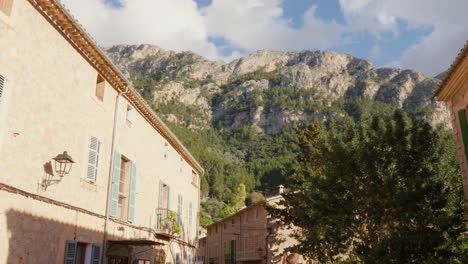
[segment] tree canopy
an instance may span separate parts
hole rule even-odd
[[[321,130],[319,124],[312,124],[298,135],[300,151],[290,174],[290,192],[284,194],[283,209],[270,209],[271,213],[285,224],[299,227],[300,232],[294,233],[300,244],[289,249],[325,263],[468,263],[468,242],[461,238],[463,206],[461,184],[453,140],[448,133],[431,127],[427,122],[414,118],[408,118],[400,111],[396,111],[391,115],[379,115],[358,124],[350,122],[331,128],[328,132]]]

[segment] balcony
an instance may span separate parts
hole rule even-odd
[[[166,208],[157,208],[156,211],[156,225],[155,229],[157,234],[172,238],[173,237],[179,237],[182,235],[183,231],[183,226],[177,220],[177,213]]]
[[[244,251],[238,251],[236,255],[236,260],[239,261],[251,261],[262,260],[263,258],[258,250],[246,250]]]

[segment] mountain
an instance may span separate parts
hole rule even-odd
[[[231,62],[211,61],[190,51],[182,52],[166,51],[156,46],[148,45],[119,45],[106,49],[107,53],[129,78],[131,73],[138,73],[155,80],[154,87],[147,88],[144,95],[154,103],[159,104],[174,100],[199,112],[189,124],[195,127],[207,125],[221,120],[226,128],[237,129],[248,123],[260,133],[280,133],[283,127],[295,121],[303,121],[320,114],[309,109],[302,109],[297,105],[290,107],[269,104],[268,98],[262,97],[269,94],[272,87],[277,88],[275,92],[284,93],[280,90],[292,90],[291,95],[307,94],[314,95],[302,99],[305,105],[318,103],[316,97],[321,97],[320,103],[333,101],[346,95],[363,96],[389,104],[398,106],[409,112],[424,109],[424,117],[434,125],[449,126],[449,114],[445,105],[431,100],[431,94],[439,82],[437,78],[431,78],[413,70],[390,68],[374,68],[370,62],[347,54],[329,51],[284,52],[280,51],[261,50]],[[170,121],[184,123],[189,121],[168,112],[165,117]],[[211,101],[214,96],[219,100]]]
[[[391,68],[375,68],[369,61],[333,51],[312,51],[290,52],[261,50],[228,63],[209,60],[190,51],[179,52],[167,51],[152,45],[118,45],[105,49],[106,53],[130,80],[152,107],[163,118],[206,169],[207,173],[202,179],[202,188],[207,197],[212,197],[211,209],[206,209],[211,216],[218,215],[221,206],[218,201],[228,202],[239,184],[245,184],[249,192],[256,190],[267,194],[279,184],[285,182],[285,171],[290,165],[298,149],[294,130],[309,122],[315,121],[328,123],[347,118],[357,122],[372,115],[392,111],[396,107],[427,120],[434,126],[450,127],[449,112],[446,105],[430,98],[440,80],[412,70]]]

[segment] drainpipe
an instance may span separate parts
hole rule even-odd
[[[115,145],[116,131],[118,116],[119,100],[122,94],[127,93],[129,89],[129,85],[127,85],[124,91],[120,91],[117,96],[116,99],[114,113],[114,117],[112,137],[111,147],[110,160],[110,164],[108,180],[107,191],[106,209],[105,214],[104,230],[103,239],[103,244],[101,258],[101,263],[104,264],[106,263],[107,241],[107,237],[109,217],[109,208],[111,196],[112,176],[113,172],[114,154]]]

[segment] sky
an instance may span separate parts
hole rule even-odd
[[[331,50],[350,54],[357,57],[370,60],[376,67],[394,67],[414,69],[431,77],[446,71],[468,38],[468,0],[462,0],[208,0],[61,0],[99,45],[107,47],[117,44],[154,44],[164,49],[180,51],[190,50],[208,58],[227,62],[261,49],[289,51],[316,50]]]

